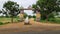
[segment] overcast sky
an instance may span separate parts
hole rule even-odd
[[[19,5],[24,7],[25,8],[26,8],[30,5],[35,4],[37,0],[9,0],[11,1],[17,2]],[[8,1],[8,0],[0,0],[0,11],[2,8],[4,3]],[[32,11],[28,10],[23,11],[29,15],[32,15]]]

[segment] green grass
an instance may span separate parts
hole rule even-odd
[[[53,23],[60,24],[60,18],[50,18],[49,21],[44,20],[40,20],[40,22],[44,23],[48,22]]]
[[[0,17],[0,25],[2,25],[6,24],[11,23],[11,18],[9,17],[10,18],[4,17]],[[18,22],[18,19],[20,18],[17,17],[13,18],[13,20],[14,22]]]
[[[52,22],[60,24],[60,18],[56,18],[54,19],[52,18],[50,22]]]
[[[6,24],[11,23],[11,18],[9,17],[0,17],[0,25],[2,25]],[[19,21],[17,20],[20,18],[16,17],[14,18],[13,19],[14,24],[15,23]]]
[[[11,22],[11,18],[3,17],[1,17],[0,20],[0,22]],[[18,21],[19,18],[14,18],[14,22]]]
[[[0,21],[0,25],[3,25],[2,21],[1,23]]]

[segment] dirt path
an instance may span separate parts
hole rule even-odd
[[[60,24],[56,24],[46,23],[42,23],[33,21],[33,19],[30,20],[31,25],[24,25],[24,22],[14,23],[3,25],[0,26],[0,32],[9,32],[16,31],[14,32],[18,31],[22,32],[31,31],[47,31],[56,30],[60,30]]]

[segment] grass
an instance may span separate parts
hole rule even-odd
[[[0,25],[3,25],[2,21],[1,23],[0,21]]]
[[[48,23],[53,23],[60,24],[60,18],[50,18],[49,21],[44,20],[40,20],[40,22],[45,23],[50,22]]]
[[[5,24],[7,24],[11,22],[11,18],[9,17],[10,18],[4,17],[0,17],[0,25],[4,23]],[[60,18],[50,18],[48,22],[52,23],[60,24]],[[15,17],[14,20],[14,22],[18,22],[19,18],[17,17]],[[40,20],[40,22],[45,23],[48,21],[45,20]],[[36,21],[36,18],[34,18],[34,21]]]
[[[11,18],[9,17],[0,17],[0,25],[11,23]],[[14,22],[18,22],[18,19],[20,18],[16,17],[12,19],[15,19],[13,20]]]
[[[52,21],[49,22],[52,22],[60,24],[60,18],[57,18],[53,19],[52,17]]]
[[[4,22],[3,23],[7,22],[11,22],[11,18],[3,17],[1,17],[0,20],[0,22]],[[14,18],[14,22],[17,22],[19,18]]]

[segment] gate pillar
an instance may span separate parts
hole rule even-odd
[[[36,11],[36,21],[39,22],[40,22],[40,18],[41,18],[40,12]]]
[[[19,21],[21,22],[24,21],[24,10],[21,10],[20,12],[19,19],[20,17]]]

